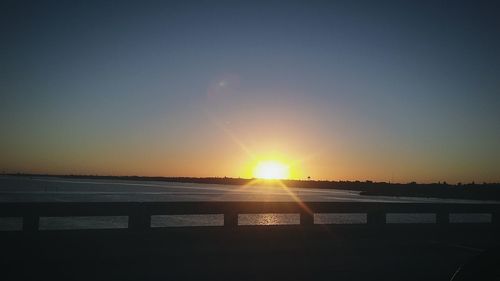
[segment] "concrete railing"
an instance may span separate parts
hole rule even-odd
[[[224,227],[237,227],[239,214],[300,214],[300,226],[315,226],[315,214],[365,214],[367,226],[382,226],[387,223],[386,214],[434,214],[436,225],[446,225],[450,223],[450,214],[489,214],[491,219],[488,223],[496,227],[500,226],[500,204],[446,204],[424,203],[386,203],[364,202],[306,202],[302,203],[292,202],[141,202],[87,202],[83,203],[55,202],[48,203],[0,203],[0,217],[22,217],[22,231],[38,231],[41,217],[109,216],[128,216],[128,228],[132,230],[146,230],[151,228],[151,217],[155,215],[189,215],[222,214],[224,218]]]

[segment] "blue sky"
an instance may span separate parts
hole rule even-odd
[[[86,1],[7,1],[1,4],[0,101],[1,156],[0,168],[6,171],[64,173],[131,174],[177,176],[249,176],[244,167],[255,158],[282,157],[299,165],[297,176],[327,179],[363,179],[405,181],[498,181],[500,173],[500,114],[499,81],[500,47],[498,4],[478,1]]]

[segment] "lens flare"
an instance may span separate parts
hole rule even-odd
[[[256,166],[253,174],[255,178],[264,179],[286,179],[290,177],[289,166],[284,164],[277,161],[260,161]]]

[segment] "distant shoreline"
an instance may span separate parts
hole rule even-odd
[[[457,199],[492,200],[500,200],[500,183],[466,184],[457,184],[453,185],[445,183],[419,184],[414,182],[405,184],[399,183],[376,182],[370,181],[348,181],[304,180],[263,180],[253,179],[218,177],[160,177],[138,176],[112,176],[90,175],[62,175],[11,173],[2,175],[25,177],[51,177],[81,179],[96,179],[146,181],[158,181],[188,183],[210,184],[233,185],[270,185],[274,186],[283,185],[290,187],[332,189],[348,190],[359,191],[361,195],[380,196],[411,197],[423,197]]]

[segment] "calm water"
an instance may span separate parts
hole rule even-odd
[[[413,203],[417,202],[452,203],[477,203],[482,201],[446,199],[364,196],[355,191],[293,188],[286,189],[281,187],[259,186],[245,186],[223,185],[138,181],[102,180],[85,180],[54,178],[29,178],[0,176],[0,202],[105,202],[192,201],[294,201],[293,195],[305,202],[404,202]],[[40,219],[40,229],[102,228],[127,228],[128,217],[86,217],[52,218],[45,217]],[[187,216],[152,216],[151,227],[176,226],[212,226],[223,225],[223,215],[191,215]],[[261,214],[257,215],[239,214],[239,225],[297,224],[299,220],[298,214]],[[366,214],[315,214],[315,223],[340,223],[344,224],[361,223],[366,223]],[[388,214],[387,222],[431,223],[435,222],[434,214],[419,214],[402,216],[397,214]],[[492,219],[490,214],[480,214],[467,217],[450,217],[451,222],[487,222]],[[21,218],[2,218],[0,222],[0,230],[9,230],[20,229],[22,222]]]

